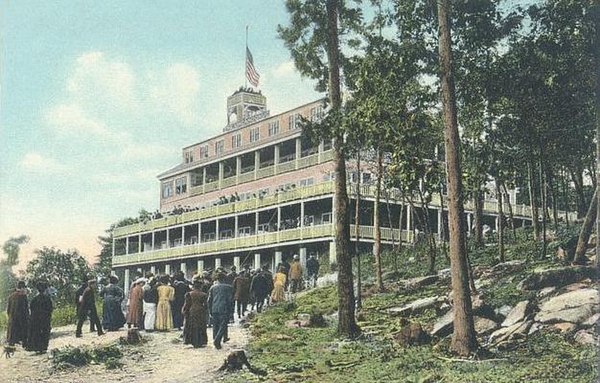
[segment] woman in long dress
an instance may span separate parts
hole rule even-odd
[[[169,276],[166,275],[161,277],[161,285],[157,287],[158,301],[156,311],[156,318],[155,329],[159,331],[170,331],[173,327],[173,320],[171,307],[171,303],[174,299],[174,288],[169,285]]]
[[[274,283],[274,287],[271,295],[271,299],[272,303],[281,302],[285,300],[285,286],[287,278],[284,267],[280,267],[278,271],[273,278]]]
[[[144,278],[140,278],[135,281],[134,286],[130,291],[129,302],[129,309],[127,315],[127,323],[129,328],[133,326],[134,327],[142,329],[143,327],[143,287],[146,281]]]
[[[151,278],[148,284],[144,286],[143,302],[144,320],[144,329],[147,331],[152,331],[155,329],[156,315],[156,310],[158,299],[157,286],[156,286],[158,282],[156,278]]]
[[[108,331],[116,331],[125,325],[126,320],[121,307],[122,302],[124,298],[124,292],[118,285],[118,277],[114,276],[109,276],[109,283],[103,290],[103,314],[102,327]]]
[[[30,301],[30,312],[31,310],[28,332],[28,336],[26,346],[26,350],[38,353],[44,353],[47,351],[51,329],[51,319],[53,308],[52,300],[46,292],[48,285],[44,282],[38,282],[37,287],[39,294]]]
[[[184,304],[181,311],[184,319],[184,344],[192,344],[194,348],[203,347],[207,344],[208,339],[206,330],[207,306],[207,294],[202,291],[202,287],[203,283],[199,280],[195,280],[193,286],[193,290],[185,294]]]

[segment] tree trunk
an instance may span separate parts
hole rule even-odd
[[[511,229],[513,238],[513,241],[516,242],[516,230],[515,226],[514,215],[512,205],[508,191],[505,184],[504,183],[502,184],[503,188],[504,194],[506,198],[508,209],[510,224]]]
[[[474,199],[474,207],[475,207],[473,224],[474,226],[474,231],[475,243],[478,248],[484,247],[483,224],[483,212],[484,196],[482,191],[478,190],[475,194]]]
[[[558,230],[558,210],[557,195],[558,193],[556,189],[556,184],[554,176],[552,170],[548,167],[546,171],[546,178],[549,185],[549,190],[552,201],[552,215],[554,230]]]
[[[355,338],[360,332],[355,319],[355,306],[353,286],[352,263],[350,248],[350,238],[348,208],[348,199],[346,185],[346,168],[345,163],[343,135],[337,134],[333,141],[335,180],[334,186],[335,216],[335,248],[338,267],[338,332],[341,337]],[[339,0],[327,0],[326,7],[327,15],[328,37],[327,51],[329,70],[329,78],[328,85],[331,113],[339,113],[341,108],[338,26]]]
[[[533,164],[531,158],[528,158],[527,162],[528,178],[528,186],[529,190],[530,204],[532,215],[532,224],[534,231],[534,240],[538,241],[540,234],[539,224],[538,217],[538,210],[535,189],[535,184],[533,172]]]
[[[547,230],[546,226],[547,220],[547,202],[546,198],[547,194],[546,184],[544,174],[544,169],[543,162],[544,160],[543,151],[541,151],[540,158],[539,176],[540,180],[540,188],[542,211],[542,257],[545,257],[547,253],[547,242],[546,244]]]
[[[593,230],[593,227],[596,222],[597,211],[598,207],[599,187],[596,187],[593,197],[588,210],[582,227],[579,236],[576,249],[573,263],[580,264],[585,262],[585,254],[590,236]],[[595,241],[598,242],[598,237]]]
[[[498,221],[497,228],[498,242],[499,260],[501,263],[505,262],[504,245],[504,229],[503,231],[504,226],[503,221],[504,221],[503,206],[503,200],[502,193],[500,185],[500,181],[496,180],[496,192],[498,211]]]
[[[377,157],[377,168],[376,191],[375,197],[373,218],[374,222],[374,240],[373,251],[375,267],[376,285],[379,292],[383,291],[384,289],[382,277],[381,250],[381,238],[380,215],[381,184],[382,172],[382,154],[380,149],[377,149],[376,153]]]
[[[461,356],[467,356],[477,349],[477,341],[475,335],[471,300],[469,286],[468,267],[464,237],[464,231],[461,224],[464,211],[462,196],[462,174],[460,164],[458,124],[457,123],[455,93],[452,69],[451,34],[450,29],[449,0],[440,0],[438,6],[440,74],[444,123],[448,186],[448,217],[452,283],[454,314],[454,328],[451,345],[451,350]]]
[[[361,270],[360,249],[359,245],[360,237],[360,200],[361,196],[360,189],[360,178],[361,171],[360,166],[361,162],[361,158],[360,149],[357,152],[357,174],[358,174],[356,186],[356,190],[355,221],[355,247],[354,249],[357,260],[357,283],[356,306],[359,311],[362,307],[362,300],[361,293],[362,289]]]
[[[574,183],[575,193],[577,197],[576,202],[577,206],[578,218],[582,218],[586,211],[585,195],[584,190],[583,175],[578,169],[574,172],[571,168],[570,172],[573,183]]]

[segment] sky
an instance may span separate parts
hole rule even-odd
[[[272,115],[321,97],[314,89],[314,81],[301,79],[276,31],[278,24],[287,24],[288,16],[282,1],[247,0],[215,2],[207,0],[167,2],[122,0],[66,1],[0,0],[0,243],[23,233],[31,238],[21,249],[19,269],[23,269],[36,250],[45,246],[65,250],[76,249],[91,261],[101,251],[97,239],[113,223],[125,217],[135,217],[140,209],[157,210],[159,202],[159,182],[155,176],[181,162],[181,149],[221,132],[226,122],[226,98],[244,83],[245,49],[245,26],[249,26],[249,46],[261,77],[259,88],[265,95]]]

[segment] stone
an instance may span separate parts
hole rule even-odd
[[[437,274],[440,279],[442,280],[446,280],[451,278],[451,270],[450,268],[446,268],[446,269],[439,270]]]
[[[418,313],[422,312],[427,309],[432,308],[438,307],[444,300],[444,298],[437,296],[433,296],[435,297],[430,297],[418,299],[412,302],[400,307],[391,308],[387,310],[388,314],[395,316],[407,316]]]
[[[490,319],[476,316],[475,318],[474,316],[474,326],[476,333],[480,335],[484,335],[492,332],[498,328],[498,324],[494,321]]]
[[[285,326],[288,328],[302,328],[309,327],[309,321],[291,320],[289,320],[285,322]]]
[[[413,278],[409,279],[405,281],[405,287],[410,288],[417,288],[427,286],[437,282],[439,279],[438,275],[428,275],[428,276]]]
[[[504,341],[516,339],[525,337],[533,323],[533,321],[529,320],[528,321],[516,323],[508,327],[502,327],[491,334],[489,339],[491,343],[499,343]]]
[[[546,287],[542,289],[537,292],[537,296],[541,299],[545,298],[549,296],[553,293],[557,291],[557,288],[553,286],[549,287]]]
[[[521,271],[525,269],[526,265],[524,260],[514,260],[505,262],[496,265],[491,269],[491,273],[495,274],[502,273],[512,273]]]
[[[582,327],[592,327],[598,325],[598,323],[600,320],[600,313],[596,313],[583,322],[581,324]]]
[[[574,291],[582,289],[585,289],[590,287],[589,284],[581,282],[577,282],[566,286],[562,289],[565,291]]]
[[[502,317],[502,318],[506,318],[511,311],[512,309],[512,307],[508,305],[504,305],[494,310],[496,315]]]
[[[598,341],[595,335],[591,332],[587,330],[580,330],[574,335],[574,339],[577,343],[585,345],[597,345]]]
[[[539,331],[543,328],[543,326],[542,324],[538,322],[534,322],[530,328],[528,332],[528,335],[531,335],[538,332]]]
[[[338,275],[337,271],[333,273],[324,275],[324,276],[318,278],[317,281],[317,287],[324,287],[332,285],[337,283]]]
[[[600,309],[600,297],[597,290],[591,288],[578,290],[559,295],[550,299],[541,305],[539,313],[535,316],[535,320],[544,323],[557,323],[561,322],[582,323],[594,314]]]
[[[503,327],[507,327],[512,325],[518,322],[522,322],[531,312],[531,305],[529,301],[521,301],[511,310],[504,320],[501,325]]]
[[[297,315],[297,319],[300,321],[309,321],[311,315],[307,313],[300,313],[298,314]]]
[[[412,322],[405,326],[398,333],[394,334],[394,339],[403,346],[407,346],[420,345],[427,344],[430,340],[429,335],[425,332],[420,324],[415,322]]]
[[[447,335],[452,331],[453,327],[453,323],[454,315],[452,310],[447,312],[447,313],[437,320],[432,329],[431,334],[433,336],[439,337],[443,337]]]
[[[543,288],[552,286],[561,287],[589,278],[593,280],[597,280],[598,276],[595,268],[591,266],[569,266],[565,267],[541,270],[537,270],[519,283],[518,287],[522,290],[539,290]]]
[[[567,322],[562,322],[560,323],[553,323],[552,327],[558,330],[562,333],[568,333],[572,332],[577,329],[577,325],[573,323]]]

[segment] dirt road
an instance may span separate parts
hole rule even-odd
[[[104,365],[92,365],[60,371],[55,371],[52,366],[51,353],[36,355],[19,348],[11,359],[0,359],[0,382],[13,382],[17,383],[42,382],[56,383],[73,382],[89,383],[94,382],[142,382],[146,383],[179,382],[209,382],[218,381],[220,376],[216,371],[222,364],[227,354],[232,350],[245,348],[248,338],[247,332],[237,324],[230,325],[229,334],[231,341],[223,344],[223,348],[219,350],[215,349],[210,342],[206,348],[195,349],[182,343],[180,331],[140,333],[148,341],[141,345],[123,347],[124,355],[121,360],[124,364],[122,369],[107,370]],[[74,336],[75,330],[74,325],[53,329],[49,349],[61,348],[68,345],[93,347],[117,342],[119,337],[126,336],[126,330],[108,333],[101,337],[84,329],[84,335],[81,339]],[[208,329],[209,340],[212,336],[212,329]]]

